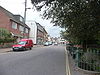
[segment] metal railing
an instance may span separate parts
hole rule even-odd
[[[82,48],[72,47],[74,46],[69,46],[68,48],[67,46],[67,51],[68,49],[71,55],[75,61],[76,65],[77,66],[82,69],[90,71],[99,72],[100,72],[100,50],[96,49],[88,49],[84,51]]]

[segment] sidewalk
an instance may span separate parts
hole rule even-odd
[[[77,68],[79,67],[76,67],[74,61],[70,55],[71,54],[68,54],[68,58],[69,62],[70,70],[71,73],[69,74],[74,75],[88,75],[90,74],[85,74],[84,72]]]
[[[71,56],[67,50],[65,50],[66,54],[66,75],[100,75],[100,74],[97,74],[89,72],[79,68],[76,66],[75,67],[75,63]]]
[[[0,53],[2,53],[11,52],[12,50],[12,48],[0,48]],[[44,45],[34,45],[33,48],[38,47],[42,47]]]
[[[0,53],[11,52],[13,50],[10,48],[0,48]]]

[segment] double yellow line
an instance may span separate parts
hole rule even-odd
[[[71,71],[69,61],[68,54],[68,50],[67,52],[66,48],[65,46],[65,50],[66,60],[66,75],[71,75]]]

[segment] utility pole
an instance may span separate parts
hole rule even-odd
[[[25,4],[24,15],[24,23],[26,23],[26,14],[27,8],[26,10],[27,4],[27,0],[25,0]],[[25,35],[24,37],[25,30],[25,27],[24,25],[23,37],[24,39]]]
[[[27,0],[25,0],[25,6],[24,17],[24,21],[26,24],[26,16],[27,14],[26,15],[27,9],[31,9],[32,8],[27,8]]]
[[[27,5],[27,0],[25,0],[25,6],[24,17],[24,22],[26,22],[26,17]]]

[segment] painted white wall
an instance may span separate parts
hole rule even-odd
[[[34,44],[36,44],[37,36],[37,26],[35,22],[30,21],[25,23],[30,27],[30,30],[29,39],[32,39]]]

